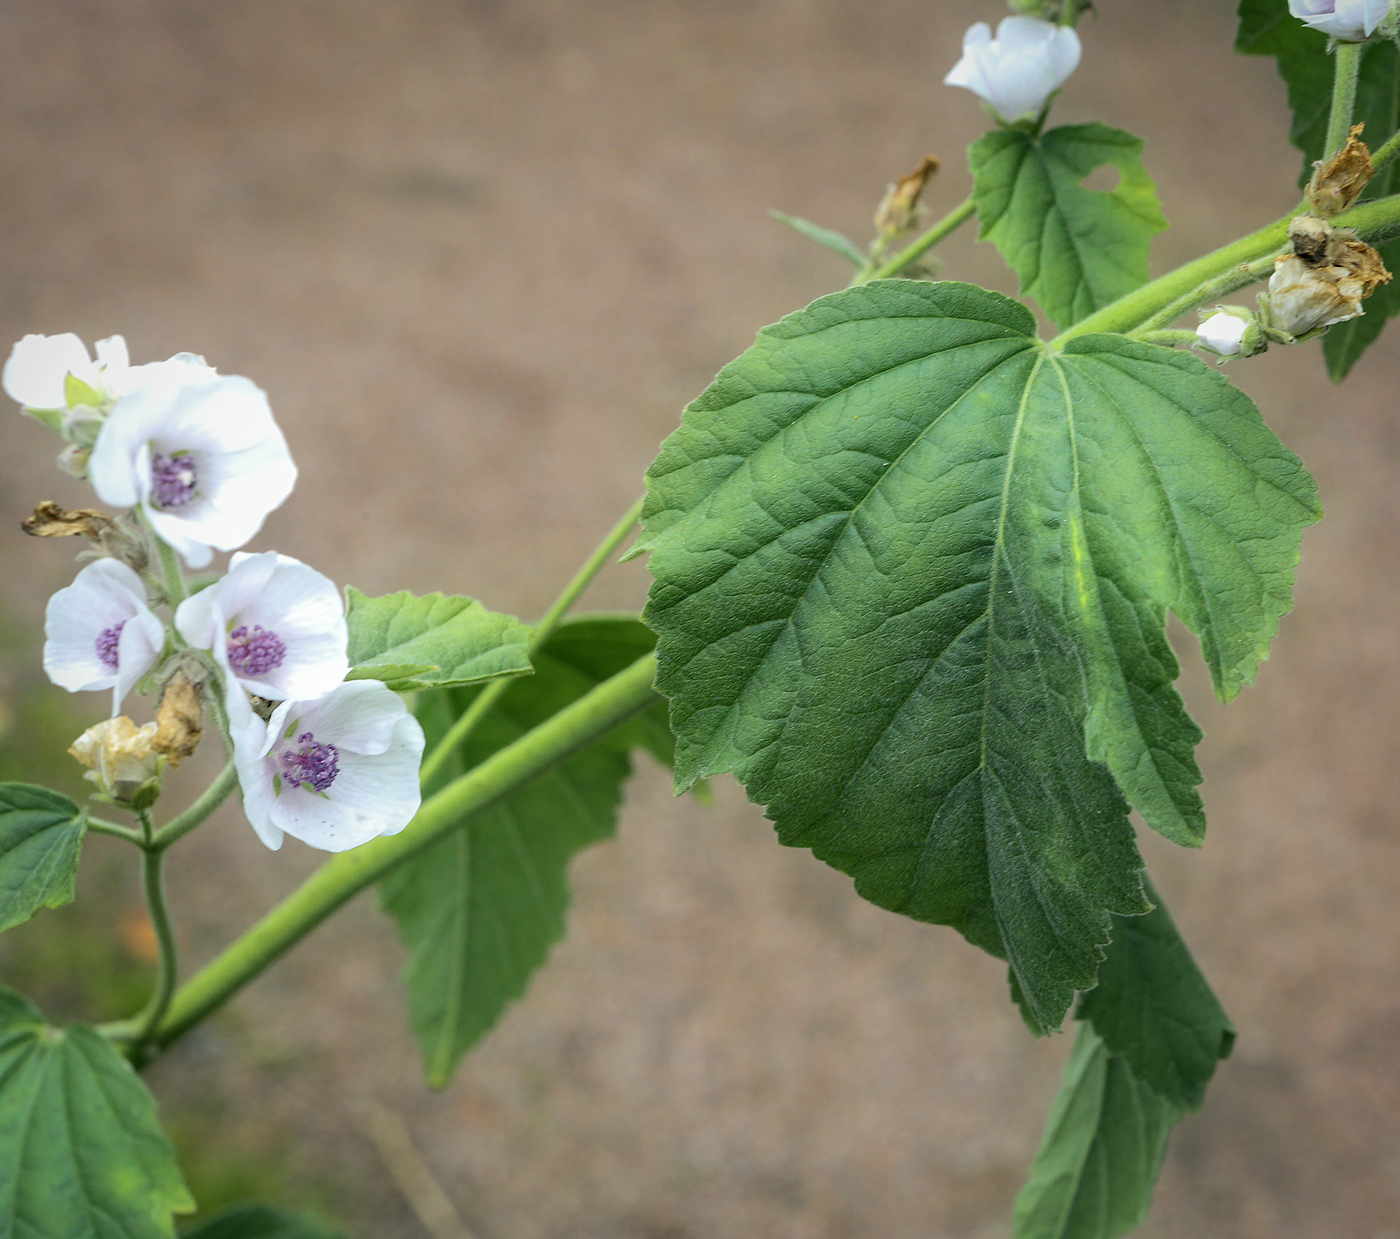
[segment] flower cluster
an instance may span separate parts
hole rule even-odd
[[[222,707],[248,818],[266,845],[276,849],[288,833],[324,850],[339,851],[403,829],[418,809],[423,732],[400,698],[379,681],[348,681],[348,633],[342,596],[329,578],[295,559],[273,552],[233,554],[227,572],[187,597],[173,556],[164,582],[149,576],[150,544],[172,547],[190,567],[205,568],[216,550],[233,552],[247,543],[292,490],[297,471],[263,392],[246,378],[220,375],[200,358],[185,353],[162,362],[132,367],[121,336],[98,342],[95,361],[77,336],[30,336],[17,343],[2,374],[5,392],[70,443],[60,461],[75,475],[87,478],[103,501],[132,510],[124,518],[135,553],[117,558],[108,539],[70,585],[53,596],[47,609],[44,669],[55,683],[71,691],[112,691],[112,719],[83,736],[73,749],[108,795],[128,803],[157,789],[163,754],[155,723],[140,728],[118,713],[127,694],[140,685],[196,679]],[[175,606],[168,623],[155,613],[160,605]]]

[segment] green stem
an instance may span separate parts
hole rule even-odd
[[[1393,160],[1400,151],[1400,131],[1396,132],[1379,148],[1372,155],[1373,170],[1377,171]]]
[[[409,826],[398,835],[382,837],[330,859],[286,899],[181,987],[151,1041],[164,1048],[208,1015],[352,897],[459,826],[467,818],[498,801],[654,703],[655,656],[648,653],[426,800]]]
[[[1252,263],[1242,263],[1219,277],[1207,281],[1146,319],[1130,334],[1139,339],[1143,333],[1167,326],[1182,315],[1258,281],[1273,270],[1276,255],[1271,253]]]
[[[176,551],[157,535],[152,534],[161,567],[167,604],[174,610],[187,596],[187,589],[183,573]]]
[[[86,819],[86,825],[89,830],[121,839],[141,847],[145,847],[145,839],[141,832],[131,828],[99,818],[89,814]]]
[[[170,1006],[178,977],[178,946],[164,891],[163,874],[164,852],[154,846],[154,834],[149,813],[142,810],[140,817],[143,839],[142,882],[143,894],[156,936],[159,955],[155,987],[141,1012],[131,1019],[103,1026],[102,1031],[113,1038],[129,1042],[128,1055],[139,1064],[148,1057],[148,1043]]]
[[[190,806],[155,833],[148,846],[157,851],[164,850],[199,826],[215,812],[229,796],[238,784],[237,771],[234,763],[230,760],[215,780]]]
[[[973,200],[970,196],[927,230],[893,258],[878,267],[873,267],[869,264],[853,280],[853,285],[863,284],[872,280],[895,277],[970,218],[976,212]]]
[[[1337,43],[1334,55],[1334,78],[1333,93],[1323,158],[1328,158],[1342,149],[1347,143],[1353,120],[1363,45],[1359,43]]]
[[[1132,334],[1132,338],[1144,343],[1155,344],[1171,347],[1178,345],[1191,346],[1197,343],[1199,338],[1196,332],[1185,330],[1140,330]]]
[[[644,496],[637,500],[598,545],[533,630],[528,651],[533,655],[541,647],[630,533],[640,517],[645,500]],[[423,762],[420,777],[421,786],[429,787],[462,744],[510,685],[510,679],[502,677],[486,685]]]

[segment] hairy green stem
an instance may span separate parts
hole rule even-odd
[[[1197,333],[1189,330],[1140,330],[1132,334],[1132,338],[1144,343],[1155,344],[1171,347],[1179,345],[1188,346],[1195,345],[1199,339]]]
[[[1363,44],[1342,42],[1337,44],[1334,56],[1334,78],[1332,102],[1323,154],[1326,159],[1341,150],[1347,143],[1354,114]]]
[[[1377,171],[1393,160],[1400,151],[1400,131],[1396,132],[1379,148],[1372,155],[1373,170]]]
[[[465,819],[493,804],[654,703],[655,656],[648,653],[426,800],[409,826],[398,835],[382,837],[330,859],[287,898],[181,987],[151,1041],[163,1048],[198,1023],[356,894],[463,824]]]
[[[229,761],[214,781],[191,805],[154,834],[149,846],[156,851],[164,850],[199,826],[215,812],[229,796],[238,784],[237,772],[233,761]]]
[[[541,647],[630,533],[639,519],[645,500],[644,495],[636,501],[597,546],[533,630],[528,652],[532,655]],[[502,677],[491,682],[480,692],[424,761],[420,776],[421,785],[427,787],[510,685],[510,678]]]
[[[1252,263],[1243,263],[1222,275],[1207,281],[1146,319],[1131,334],[1136,338],[1141,338],[1142,334],[1164,327],[1183,315],[1212,301],[1230,294],[1255,282],[1272,272],[1276,255],[1270,254]]]
[[[875,279],[894,278],[969,219],[975,213],[975,204],[970,196],[923,233],[893,258],[877,266],[870,266],[858,273],[851,284],[860,285]]]
[[[99,833],[122,839],[137,846],[145,847],[145,839],[140,831],[89,814],[86,819],[86,825],[89,830]]]

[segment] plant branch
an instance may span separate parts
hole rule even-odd
[[[1220,276],[1205,282],[1143,321],[1131,334],[1136,338],[1141,338],[1141,334],[1165,327],[1183,315],[1212,301],[1230,294],[1263,278],[1273,270],[1276,255],[1271,253],[1251,263],[1242,263]]]
[[[87,828],[97,833],[103,834],[122,839],[139,847],[146,846],[144,836],[139,831],[89,814],[86,819]]]
[[[1328,158],[1342,149],[1347,143],[1354,114],[1363,44],[1343,42],[1337,44],[1334,56],[1334,76],[1333,93],[1323,157]]]
[[[427,799],[409,826],[398,835],[382,837],[330,859],[294,892],[180,988],[151,1040],[154,1046],[164,1048],[207,1016],[351,898],[458,827],[472,815],[492,805],[654,703],[655,655],[647,654]]]
[[[1191,347],[1200,341],[1197,333],[1189,330],[1148,330],[1140,329],[1132,334],[1131,338],[1144,343],[1155,344],[1171,347],[1179,345]]]
[[[853,285],[863,284],[875,279],[894,278],[955,230],[975,213],[973,198],[969,197],[961,203],[891,259],[873,268],[868,264],[852,281]]]
[[[214,781],[191,805],[154,834],[149,845],[153,850],[163,851],[207,820],[231,794],[238,783],[236,767],[230,760]]]
[[[529,646],[529,654],[537,652],[627,537],[639,520],[645,499],[644,495],[637,500],[597,546],[533,630]],[[421,769],[420,780],[423,786],[429,786],[453,755],[510,685],[510,678],[501,677],[486,685],[426,758]]]
[[[1400,131],[1398,131],[1372,154],[1372,165],[1374,170],[1378,171],[1384,166],[1393,160],[1400,151]]]

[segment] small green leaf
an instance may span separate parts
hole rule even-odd
[[[1139,1225],[1149,1210],[1171,1130],[1184,1113],[1137,1079],[1125,1058],[1112,1054],[1089,1026],[1082,1024],[1041,1144],[1015,1205],[1013,1219],[1016,1239],[1116,1239]]]
[[[302,1216],[261,1204],[251,1203],[232,1206],[201,1224],[182,1233],[181,1239],[340,1239],[339,1235]]]
[[[1179,934],[1164,904],[1149,884],[1148,892],[1156,907],[1144,916],[1113,918],[1113,940],[1100,967],[1098,986],[1081,997],[1075,1018],[1089,1021],[1110,1051],[1127,1059],[1136,1077],[1164,1098],[1185,1109],[1199,1110],[1218,1061],[1230,1055],[1236,1031]]]
[[[1057,1027],[1078,990],[1092,989],[1113,914],[1147,911],[1124,794],[1164,836],[1191,845],[1204,831],[1193,748],[1200,735],[1172,685],[1179,669],[1163,630],[1169,608],[1197,634],[1220,695],[1228,698],[1251,680],[1290,601],[1301,530],[1320,515],[1313,482],[1237,389],[1195,357],[1109,335],[1083,336],[1058,353],[1036,340],[1031,314],[1010,299],[955,282],[878,281],[826,297],[766,331],[689,409],[650,470],[642,540],[655,579],[645,617],[658,634],[659,689],[670,698],[678,786],[731,769],[775,821],[779,837],[850,874],[866,899],[918,919],[956,926],[973,942],[1009,960],[1039,1028]]]
[[[476,683],[501,676],[528,675],[529,626],[510,616],[490,611],[472,599],[435,593],[419,597],[406,591],[372,599],[352,587],[347,590],[351,678],[382,678],[396,691],[450,687]]]
[[[65,402],[70,409],[85,406],[95,408],[102,404],[102,399],[99,393],[88,384],[70,373],[65,376],[64,385]]]
[[[992,241],[1020,278],[1022,291],[1035,297],[1049,318],[1063,329],[1146,282],[1151,238],[1167,226],[1152,180],[1141,163],[1142,138],[1097,123],[1056,128],[1038,136],[1019,129],[993,129],[971,146],[970,155],[980,239]],[[1105,164],[1117,168],[1120,182],[1111,192],[1084,188],[1083,180]]]
[[[95,1235],[105,1239],[169,1239],[175,1234],[171,1215],[194,1209],[169,1145],[156,1120],[154,1102],[126,1060],[97,1031],[81,1024],[58,1030],[46,1027],[40,1013],[19,995],[0,986],[0,1218],[8,1223],[5,1233],[29,1239],[71,1239]]]
[[[521,994],[562,934],[569,901],[568,866],[578,850],[612,835],[633,747],[645,747],[664,762],[672,755],[664,705],[659,705],[556,768],[540,776],[394,872],[381,886],[381,903],[395,919],[410,954],[404,974],[412,1020],[430,1085],[445,1087],[458,1060]],[[656,639],[634,616],[577,616],[561,625],[535,656],[536,674],[512,683],[429,792],[475,765],[649,651]],[[476,689],[424,694],[418,709],[430,749],[475,697]]]
[[[86,813],[65,796],[34,785],[11,783],[0,784],[0,932],[26,921],[42,907],[57,907],[73,900],[74,882],[86,826]]]
[[[858,268],[863,268],[867,260],[865,255],[850,239],[840,232],[823,227],[801,217],[794,217],[772,208],[769,213],[771,217],[788,226],[810,240],[845,258]]]

